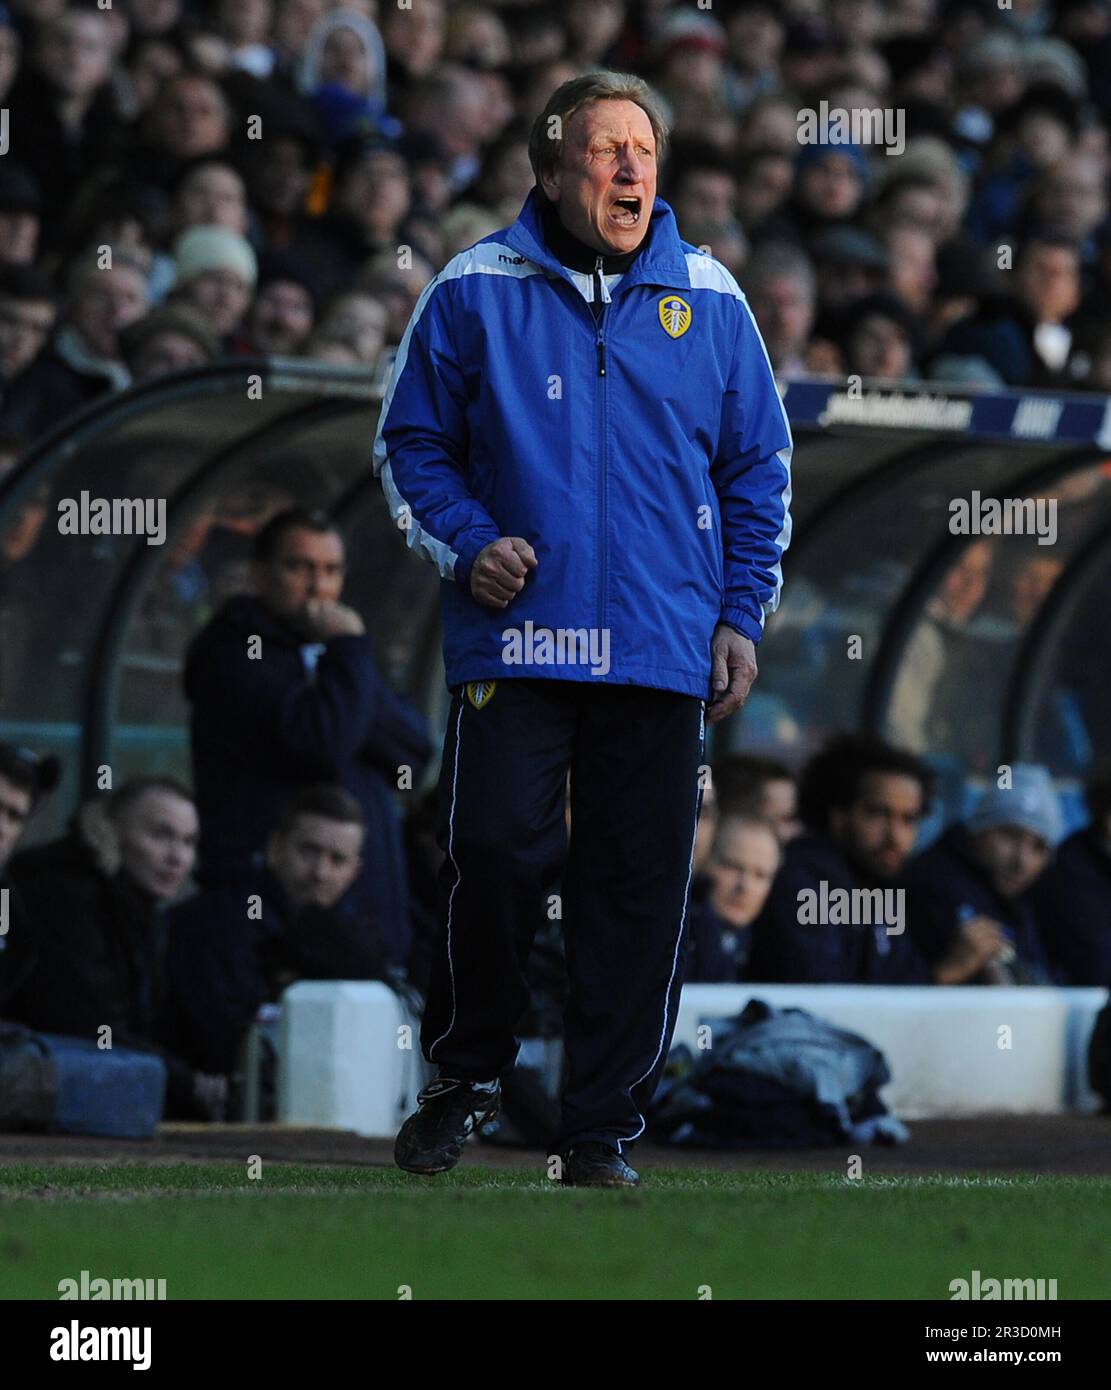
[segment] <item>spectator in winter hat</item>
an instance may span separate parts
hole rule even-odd
[[[320,120],[325,141],[332,149],[350,135],[378,133],[395,137],[401,131],[398,122],[387,113],[385,50],[378,29],[370,19],[354,10],[340,8],[332,10],[313,27],[302,58],[297,79],[299,90],[311,99]]]
[[[660,24],[654,49],[657,56],[660,89],[670,99],[695,94],[716,98],[723,89],[727,40],[723,27],[707,13],[690,10],[678,10],[669,14]]]
[[[794,213],[804,233],[845,221],[855,216],[864,199],[869,177],[868,159],[861,145],[847,144],[811,144],[803,147],[798,159]]]
[[[196,307],[205,315],[214,331],[223,339],[238,330],[246,314],[257,279],[257,260],[253,249],[244,236],[224,228],[210,226],[193,228],[180,235],[174,244],[177,280],[172,300]]]
[[[1050,862],[1061,835],[1062,820],[1058,797],[1046,767],[1014,763],[1003,783],[990,786],[964,824],[955,824],[909,866],[905,879],[909,921],[914,944],[929,961],[945,953],[960,930],[981,932],[986,942],[994,933],[994,944],[979,971],[965,982],[985,984],[1048,983],[1050,977],[1029,891]]]

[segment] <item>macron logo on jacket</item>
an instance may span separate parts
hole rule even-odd
[[[791,434],[763,343],[742,291],[724,266],[680,239],[671,207],[657,198],[644,247],[622,275],[602,278],[600,314],[595,314],[595,278],[562,266],[545,242],[535,188],[515,223],[456,256],[423,291],[399,348],[380,414],[372,461],[394,518],[409,546],[437,566],[442,579],[445,672],[448,684],[524,676],[643,685],[709,698],[711,633],[722,620],[757,642],[780,599],[783,557],[791,536]],[[470,570],[480,550],[503,535],[521,535],[534,547],[539,563],[507,610],[486,609],[469,594]],[[609,663],[506,661],[506,652],[539,649],[514,639],[527,631],[548,633],[553,647],[588,652],[606,641]]]

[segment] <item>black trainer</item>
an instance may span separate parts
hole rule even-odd
[[[434,1174],[451,1169],[459,1162],[466,1140],[473,1130],[496,1117],[500,1107],[500,1082],[491,1090],[477,1087],[466,1081],[441,1076],[427,1085],[418,1095],[418,1109],[405,1120],[396,1138],[394,1154],[396,1165],[409,1173]]]
[[[572,1144],[564,1155],[561,1181],[563,1185],[576,1186],[631,1187],[639,1185],[640,1179],[638,1173],[628,1165],[619,1153],[605,1143],[594,1141],[587,1141],[577,1144]]]

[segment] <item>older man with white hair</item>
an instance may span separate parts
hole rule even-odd
[[[455,1166],[468,1133],[498,1111],[500,1081],[517,1058],[516,1028],[529,1000],[524,968],[541,915],[562,917],[570,986],[564,1031],[568,1065],[555,1172],[569,1185],[630,1186],[639,1181],[622,1152],[639,1134],[668,1053],[682,978],[705,727],[739,709],[756,674],[755,647],[778,600],[789,525],[791,437],[762,341],[737,282],[721,264],[680,239],[672,209],[655,194],[667,130],[657,98],[639,78],[597,71],[559,86],[531,130],[530,158],[537,181],[515,223],[456,256],[422,293],[402,340],[381,415],[373,463],[408,544],[438,566],[442,581],[446,676],[452,697],[441,777],[441,938],[431,977],[421,1045],[439,1072],[399,1134],[394,1156],[405,1171],[433,1174]],[[573,810],[569,852],[563,812],[568,769]]]

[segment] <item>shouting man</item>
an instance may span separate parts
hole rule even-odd
[[[423,292],[401,343],[380,418],[373,463],[406,542],[438,566],[442,579],[446,679],[452,697],[441,777],[441,948],[432,973],[421,1044],[438,1073],[398,1135],[395,1158],[407,1172],[437,1173],[455,1165],[468,1132],[497,1112],[500,1080],[515,1064],[517,1023],[528,1003],[524,964],[559,875],[569,983],[559,1174],[569,1185],[635,1185],[624,1147],[638,1137],[669,1050],[682,978],[705,727],[741,706],[756,674],[755,647],[779,598],[782,556],[789,539],[791,436],[759,332],[738,285],[720,263],[680,239],[672,209],[655,194],[667,129],[655,96],[640,79],[600,71],[563,83],[537,119],[529,143],[536,183],[515,223],[456,256]],[[572,830],[567,848],[563,795],[569,768]]]

